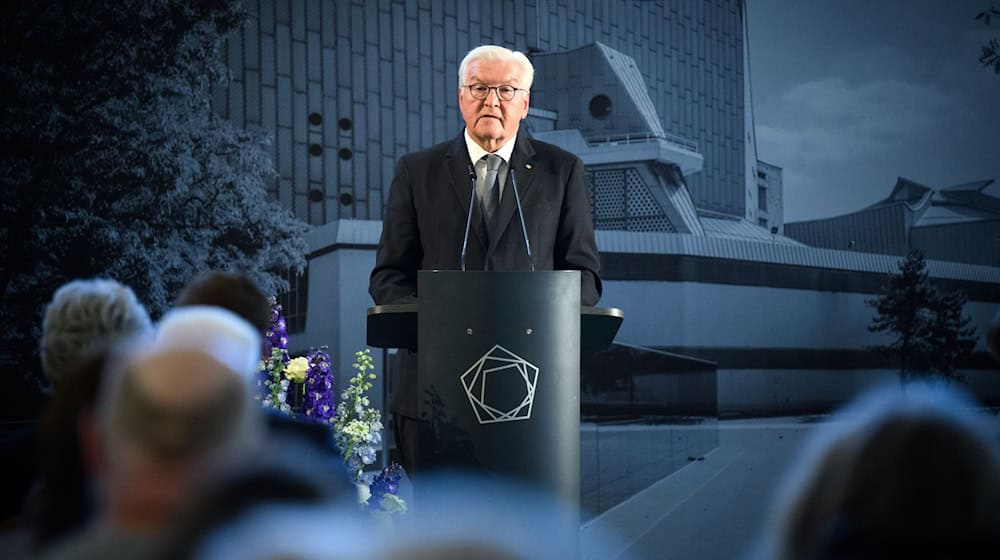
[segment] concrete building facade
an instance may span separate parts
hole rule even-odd
[[[339,219],[380,219],[395,160],[403,154],[455,137],[462,128],[457,103],[457,66],[466,52],[479,44],[496,43],[525,52],[534,59],[599,43],[634,60],[634,72],[642,77],[645,95],[661,120],[651,124],[666,133],[696,143],[707,164],[687,181],[696,207],[733,217],[746,217],[756,206],[747,202],[745,165],[744,10],[741,0],[694,0],[606,2],[539,0],[472,1],[251,0],[246,3],[255,17],[248,27],[228,43],[226,55],[234,80],[227,90],[218,92],[215,109],[239,124],[264,127],[275,134],[272,152],[279,174],[271,187],[273,195],[302,219],[317,226]],[[555,97],[544,103],[535,97],[532,104],[540,110],[557,111],[569,100]],[[617,119],[620,98],[612,99],[612,128],[593,126],[595,134],[623,128]],[[559,69],[537,73],[551,80],[558,76]],[[587,108],[592,99],[575,96]]]
[[[784,234],[783,205],[783,168],[758,159],[756,172],[758,195],[758,225],[779,234]]]
[[[467,50],[484,43],[499,43],[528,53],[537,70],[525,132],[577,154],[586,166],[605,290],[601,305],[623,309],[626,319],[618,337],[620,356],[649,355],[668,369],[648,368],[628,378],[629,387],[664,395],[691,395],[702,403],[706,387],[711,393],[707,416],[827,411],[873,384],[895,378],[895,364],[869,350],[882,340],[866,330],[874,312],[864,302],[878,293],[908,244],[906,224],[914,212],[887,203],[864,219],[886,233],[873,236],[870,253],[784,234],[782,168],[759,160],[755,144],[744,3],[740,0],[694,0],[595,2],[579,0],[419,1],[249,0],[256,20],[228,45],[227,56],[235,81],[216,96],[216,110],[239,124],[264,127],[274,133],[273,155],[278,171],[271,194],[311,225],[309,268],[284,298],[293,351],[329,344],[338,381],[346,380],[354,352],[364,347],[368,280],[381,230],[382,210],[397,157],[455,137],[463,126],[457,105],[458,65]],[[674,448],[670,433],[655,441],[624,430],[604,432],[598,422],[583,429],[583,497],[604,510],[715,445],[717,432],[702,429],[703,438]],[[934,255],[928,263],[931,278],[941,286],[962,288],[970,298],[966,311],[982,334],[1000,301],[1000,260],[953,262],[947,254]],[[1000,388],[981,338],[974,357],[961,367],[979,397],[1000,403]],[[923,196],[908,186],[894,195],[910,206]],[[376,351],[376,371],[382,374],[391,362],[390,351]],[[602,440],[635,450],[635,458],[602,448]],[[968,240],[984,234],[975,225],[954,223]],[[593,398],[593,409],[607,408],[608,399]],[[621,473],[613,484],[595,474]],[[947,199],[975,196],[958,190]]]
[[[672,316],[671,306],[705,308],[666,329],[653,328],[645,317],[650,308],[639,305],[628,318],[620,340],[716,361],[721,370],[751,370],[780,354],[781,369],[824,369],[810,357],[823,350],[861,352],[873,342],[857,320],[846,334],[793,343],[796,353],[783,352],[790,334],[821,333],[777,328],[754,329],[761,340],[747,341],[724,328],[735,338],[697,345],[700,325],[726,321],[711,302],[718,292],[704,286],[742,286],[740,313],[756,301],[771,301],[773,309],[756,311],[769,319],[786,307],[768,294],[788,276],[811,278],[790,288],[815,294],[794,309],[815,320],[843,324],[826,316],[842,311],[830,294],[874,294],[878,284],[869,279],[895,270],[891,258],[875,264],[837,244],[827,245],[833,253],[804,248],[806,244],[783,235],[781,168],[758,159],[753,128],[744,2],[738,0],[598,3],[536,0],[495,2],[419,1],[254,0],[248,3],[256,19],[226,48],[235,81],[217,96],[216,109],[236,122],[274,131],[273,154],[278,171],[272,195],[314,227],[309,271],[285,298],[292,339],[301,348],[325,343],[339,349],[339,371],[349,371],[350,355],[364,344],[364,310],[369,304],[366,287],[393,165],[400,155],[452,138],[462,130],[456,96],[458,62],[467,50],[482,43],[501,43],[528,53],[537,69],[526,132],[577,153],[585,162],[599,240],[631,236],[627,251],[603,244],[603,276],[608,282],[604,304],[629,310],[634,303],[662,299],[669,306],[650,316],[660,319]],[[868,220],[889,233],[870,242],[873,252],[899,256],[907,246],[906,213],[889,203]],[[990,293],[976,286],[995,281],[996,258],[970,277],[953,277],[941,271],[944,282],[972,282],[973,294]],[[789,251],[799,256],[778,266],[753,264],[768,251]],[[671,243],[716,247],[709,254],[678,253]],[[889,198],[921,199],[920,188],[904,186]],[[878,369],[876,361],[851,361],[858,371]],[[950,227],[971,229],[964,235],[977,238],[980,226],[961,223]],[[987,313],[979,310],[976,323],[984,327]],[[991,295],[970,304],[991,306]],[[950,200],[972,193],[949,193]],[[632,325],[646,325],[643,336]]]

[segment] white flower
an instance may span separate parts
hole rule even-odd
[[[380,506],[381,510],[389,514],[404,513],[407,511],[407,503],[396,495],[386,493],[388,494],[383,495]]]
[[[363,505],[367,503],[371,496],[370,489],[368,485],[361,483],[356,484],[358,496],[359,503]]]
[[[299,383],[304,382],[309,366],[308,358],[302,357],[298,357],[291,360],[286,366],[284,372],[285,377],[289,380],[294,381]]]

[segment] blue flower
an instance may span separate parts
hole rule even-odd
[[[328,421],[336,415],[335,397],[333,390],[334,379],[330,371],[330,358],[325,346],[312,350],[307,357],[309,364],[305,377],[305,382],[309,388],[304,400],[304,407],[308,416],[324,421]]]
[[[381,503],[384,495],[389,494],[395,495],[398,491],[401,477],[401,467],[398,463],[393,463],[386,467],[373,477],[370,487],[371,497],[368,502],[376,506]]]

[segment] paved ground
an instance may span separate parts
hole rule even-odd
[[[689,458],[701,457],[718,447],[718,432],[714,428],[717,423],[716,419],[699,419],[689,422],[655,422],[599,425],[591,423],[581,423],[580,451],[581,455],[581,520],[585,522],[619,504],[688,464]]]
[[[601,560],[737,560],[746,555],[761,527],[762,519],[770,505],[773,493],[811,431],[822,425],[823,419],[795,417],[719,421],[718,426],[718,448],[704,456],[704,460],[691,463],[601,515],[584,523],[581,529],[582,557],[597,560],[597,555],[589,553],[588,541],[609,533],[619,536],[622,542],[610,553],[600,552]],[[994,410],[991,424],[994,437],[1000,440],[1000,411]],[[712,428],[692,426],[692,430]]]
[[[722,421],[718,423],[719,446],[701,461],[693,462],[616,507],[584,525],[581,530],[583,557],[588,558],[588,540],[608,530],[623,539],[616,551],[620,560],[673,559],[710,560],[739,558],[746,552],[756,534],[778,480],[787,468],[807,435],[818,424],[796,417]],[[712,429],[694,426],[689,429]]]

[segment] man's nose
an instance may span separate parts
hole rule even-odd
[[[486,98],[484,99],[484,103],[491,106],[499,106],[501,101],[499,94],[498,88],[492,88],[488,90]]]

